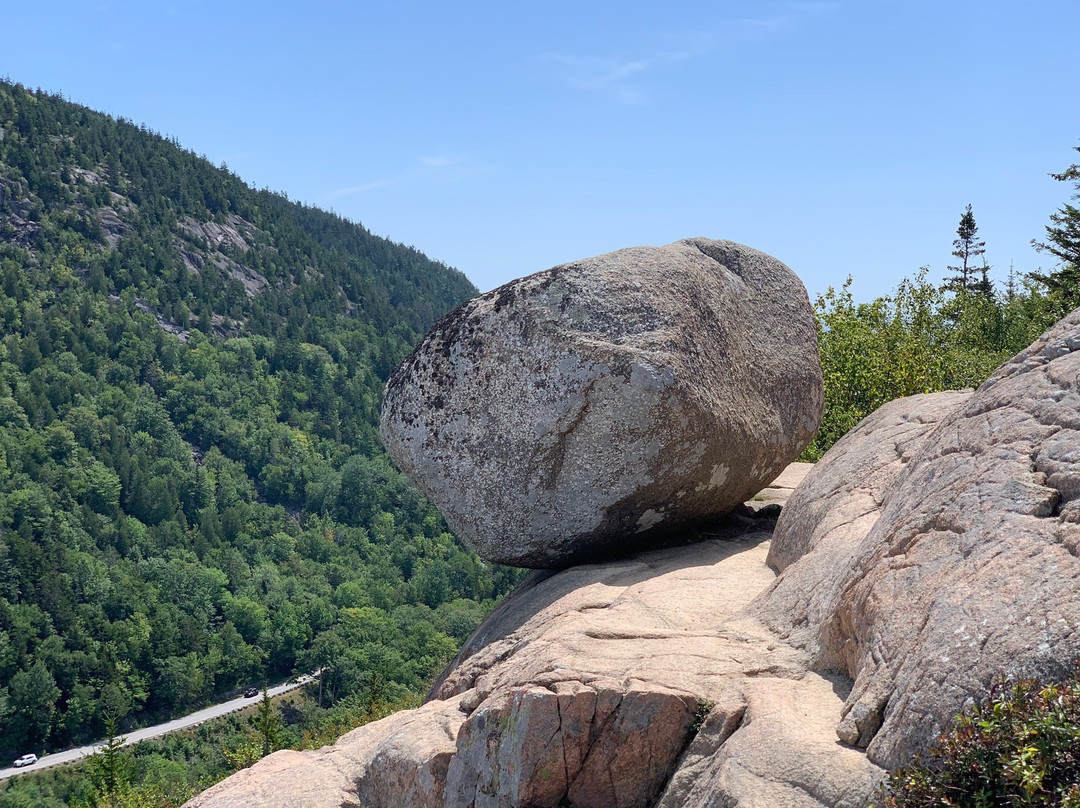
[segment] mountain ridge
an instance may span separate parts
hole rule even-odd
[[[0,719],[0,756],[100,737],[106,713],[120,717],[120,729],[195,706],[258,678],[327,666],[325,689],[330,702],[353,692],[388,701],[417,693],[516,578],[516,572],[481,564],[448,532],[440,516],[387,461],[377,436],[383,380],[438,317],[477,292],[462,273],[342,218],[247,184],[157,133],[52,96],[0,80]]]

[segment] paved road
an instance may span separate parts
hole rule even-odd
[[[134,731],[124,736],[126,746],[131,744],[197,725],[212,719],[220,717],[255,704],[259,701],[259,697],[238,698],[216,705],[168,722]],[[91,745],[44,756],[35,764],[20,768],[9,767],[0,769],[0,780],[19,774],[76,762],[98,751],[105,742],[104,740]],[[314,674],[306,674],[294,680],[290,680],[268,688],[269,695],[273,697],[300,687],[314,680]]]

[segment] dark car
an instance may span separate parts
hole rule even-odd
[[[260,688],[255,686],[250,686],[243,691],[243,696],[247,698],[258,696],[260,692]]]

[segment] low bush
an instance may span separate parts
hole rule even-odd
[[[1073,675],[1063,683],[1043,684],[1031,679],[993,685],[986,701],[959,716],[954,730],[942,736],[926,757],[916,759],[911,765],[891,773],[883,789],[882,804],[887,808],[925,808],[947,806],[962,808],[1035,808],[1080,808],[1080,667],[1075,667]]]

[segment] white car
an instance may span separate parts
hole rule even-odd
[[[17,758],[13,763],[14,767],[19,768],[31,765],[37,762],[39,758],[36,754],[30,753]]]

